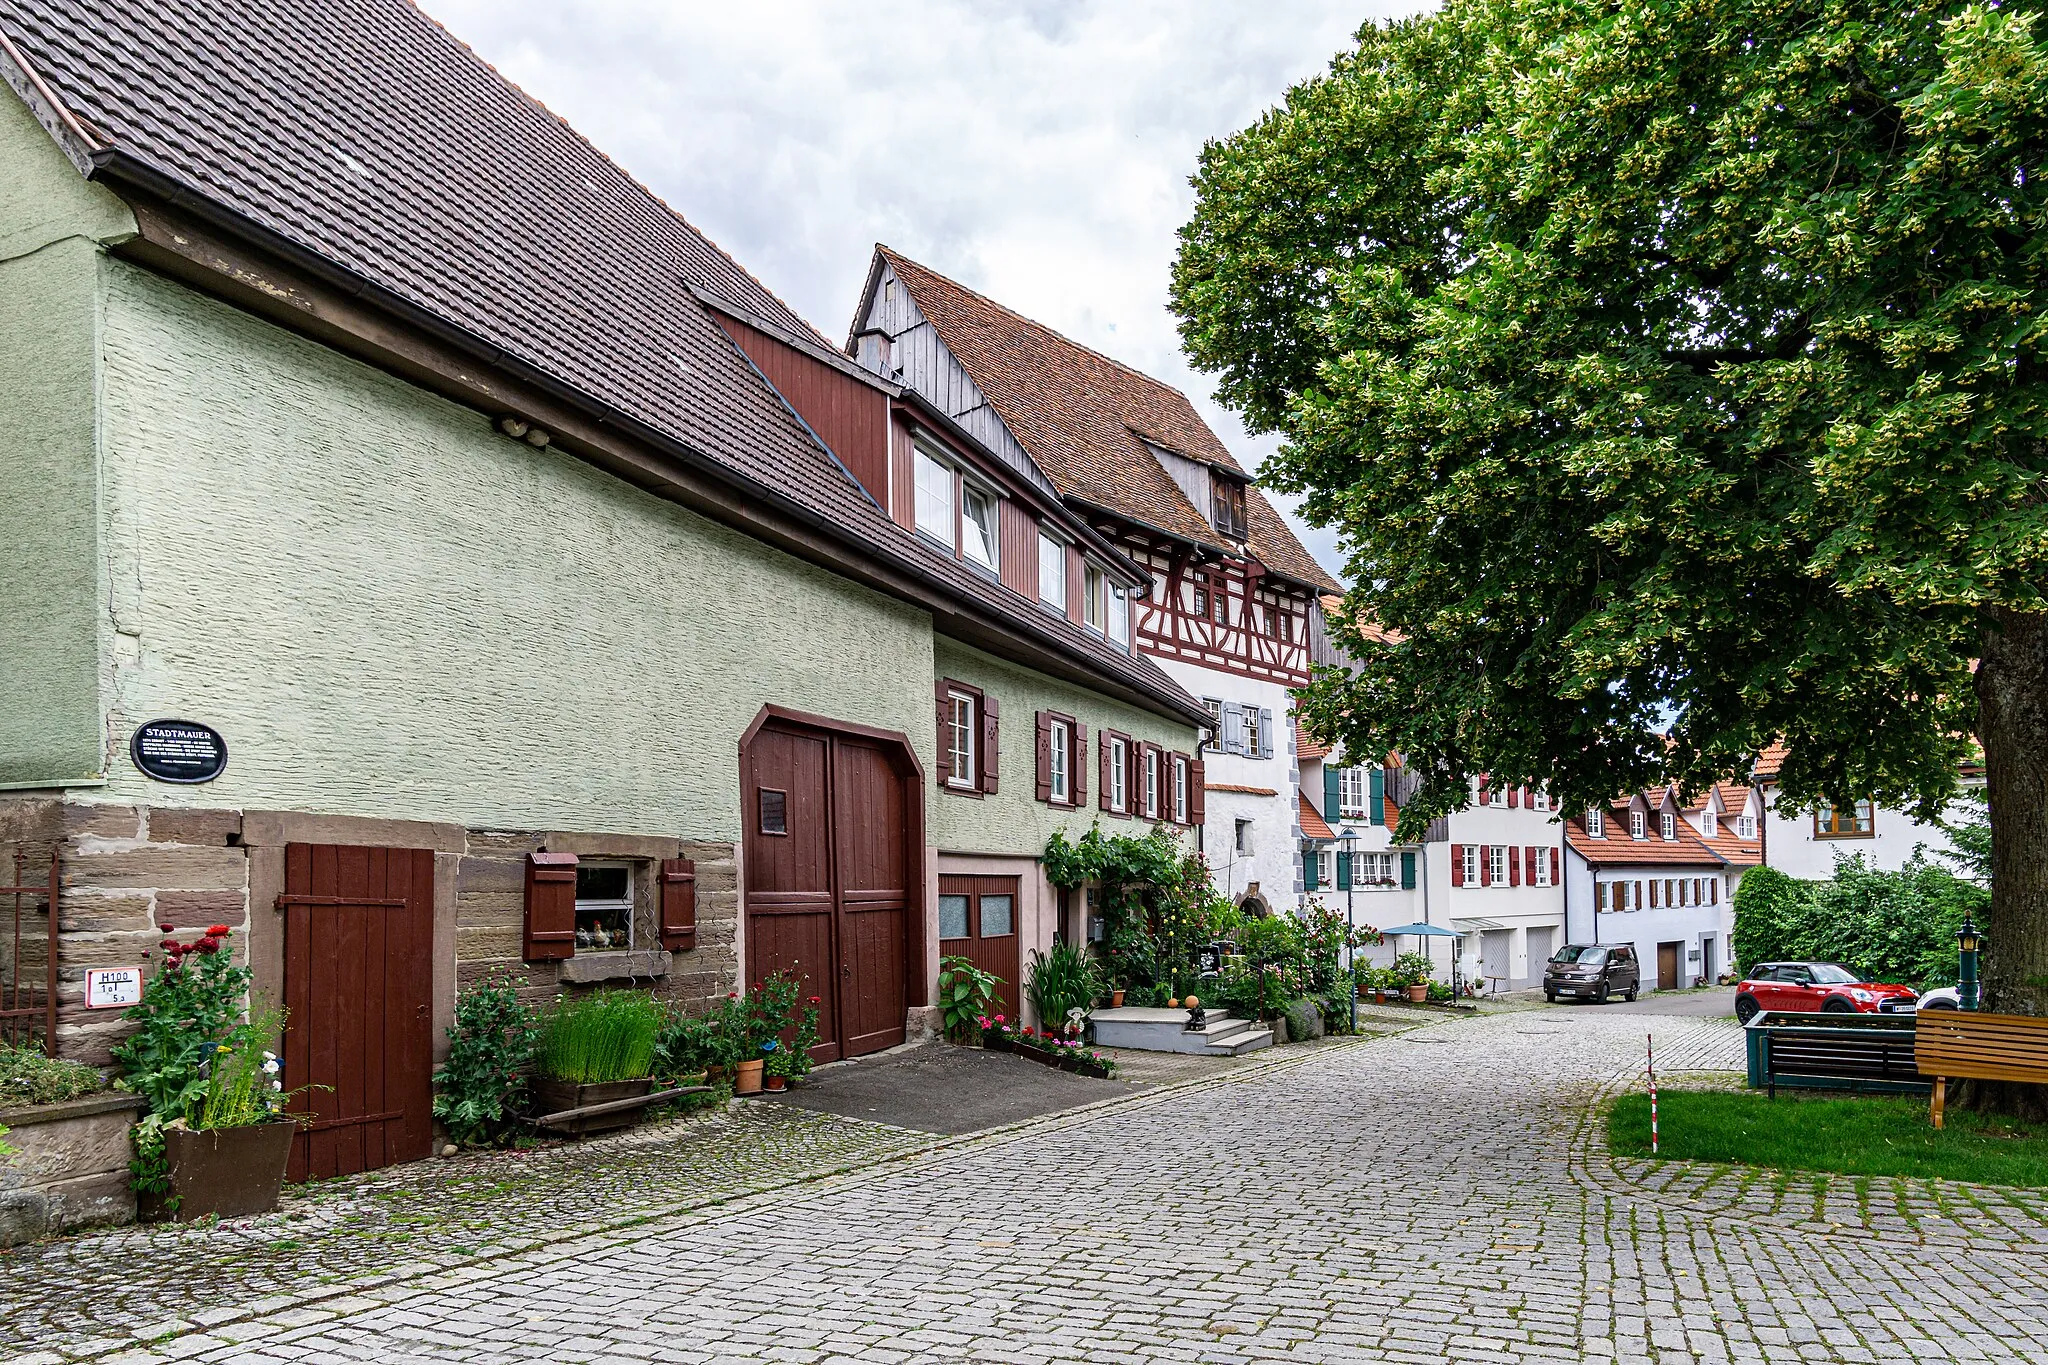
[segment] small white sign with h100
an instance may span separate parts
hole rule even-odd
[[[86,973],[85,1000],[87,1009],[102,1009],[132,1006],[140,1002],[143,995],[143,968],[139,966],[88,969]]]

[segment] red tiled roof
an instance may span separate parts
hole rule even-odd
[[[1585,831],[1583,814],[1565,820],[1565,833],[1568,844],[1590,864],[1601,866],[1679,865],[1719,867],[1727,861],[1682,819],[1676,823],[1676,837],[1668,841],[1655,834],[1640,840],[1629,837],[1625,804],[1609,811],[1604,822],[1606,836],[1596,839]]]
[[[425,319],[476,355],[533,375],[626,426],[647,431],[680,461],[701,463],[765,503],[784,502],[876,558],[935,582],[945,594],[1191,716],[1199,705],[1148,660],[1105,645],[956,561],[924,549],[845,474],[746,362],[700,300],[699,291],[728,299],[801,337],[818,334],[760,282],[561,120],[508,82],[419,9],[400,0],[191,0],[168,6],[137,0],[12,0],[0,8],[0,27],[80,130],[65,133],[114,185],[143,181],[215,215],[271,250],[309,257],[380,307]]]
[[[1295,721],[1297,755],[1299,759],[1322,759],[1332,751],[1311,737],[1308,730]]]
[[[1713,837],[1698,836],[1703,843],[1732,866],[1745,867],[1760,865],[1762,860],[1761,840],[1743,840],[1729,833],[1723,833]]]
[[[1335,840],[1335,833],[1304,791],[1299,796],[1299,821],[1305,837],[1318,840]]]
[[[1035,322],[884,246],[876,247],[935,331],[1008,428],[1063,496],[1100,507],[1191,542],[1224,550],[1231,548],[1211,526],[1206,509],[1195,507],[1144,444],[1147,440],[1189,459],[1245,473],[1182,392]],[[1256,487],[1247,490],[1248,550],[1262,565],[1287,577],[1322,589],[1339,586],[1302,545]]]
[[[1267,797],[1273,797],[1279,794],[1276,789],[1250,785],[1218,783],[1204,783],[1204,791],[1221,792]]]

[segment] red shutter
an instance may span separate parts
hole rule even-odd
[[[1534,846],[1527,846],[1524,850],[1524,860],[1525,864],[1524,879],[1526,884],[1535,885],[1538,879],[1537,873],[1539,849]]]
[[[1548,850],[1551,868],[1551,882],[1553,886],[1561,884],[1561,875],[1559,863],[1561,857],[1557,848],[1553,847]]]
[[[1464,845],[1458,844],[1451,844],[1451,883],[1453,887],[1462,887],[1464,883]]]
[[[1520,805],[1520,788],[1511,786],[1509,789],[1507,797],[1507,803],[1510,808],[1518,808]]]
[[[1507,846],[1505,850],[1508,869],[1509,885],[1516,888],[1522,884],[1522,876],[1521,859],[1516,856],[1516,851],[1513,846]]]
[[[939,785],[946,786],[951,776],[949,755],[950,747],[950,721],[951,697],[947,681],[940,678],[935,685],[937,747],[936,752],[936,771]]]
[[[1088,732],[1086,727],[1076,722],[1072,728],[1070,739],[1071,749],[1068,766],[1070,775],[1071,797],[1072,805],[1076,808],[1086,807],[1088,796],[1087,774]]]
[[[1051,720],[1048,713],[1041,711],[1036,713],[1035,730],[1036,777],[1035,796],[1036,801],[1049,803],[1051,799]],[[1071,772],[1071,761],[1067,766]]]
[[[574,952],[576,883],[578,858],[574,854],[538,852],[530,854],[526,866],[523,959],[532,963],[570,959]]]
[[[1490,795],[1490,787],[1487,779],[1483,776],[1480,781],[1478,792],[1478,805],[1483,806],[1488,803]]]
[[[1189,763],[1190,809],[1190,824],[1198,827],[1205,824],[1205,762],[1199,758],[1195,758]]]
[[[660,933],[662,946],[671,951],[688,951],[696,947],[696,882],[693,859],[679,858],[664,861],[661,868]]]
[[[999,761],[999,705],[994,695],[984,694],[982,701],[980,760],[980,789],[986,794],[998,793]]]

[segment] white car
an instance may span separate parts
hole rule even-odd
[[[1932,989],[1919,997],[1915,1010],[1943,1009],[1955,1010],[1960,1008],[1959,993],[1955,986]]]

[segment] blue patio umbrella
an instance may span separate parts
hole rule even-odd
[[[1449,937],[1455,939],[1462,937],[1456,930],[1420,922],[1380,929],[1382,936],[1410,935],[1420,937]],[[1457,953],[1453,950],[1451,964],[1453,997],[1457,996],[1459,987]]]

